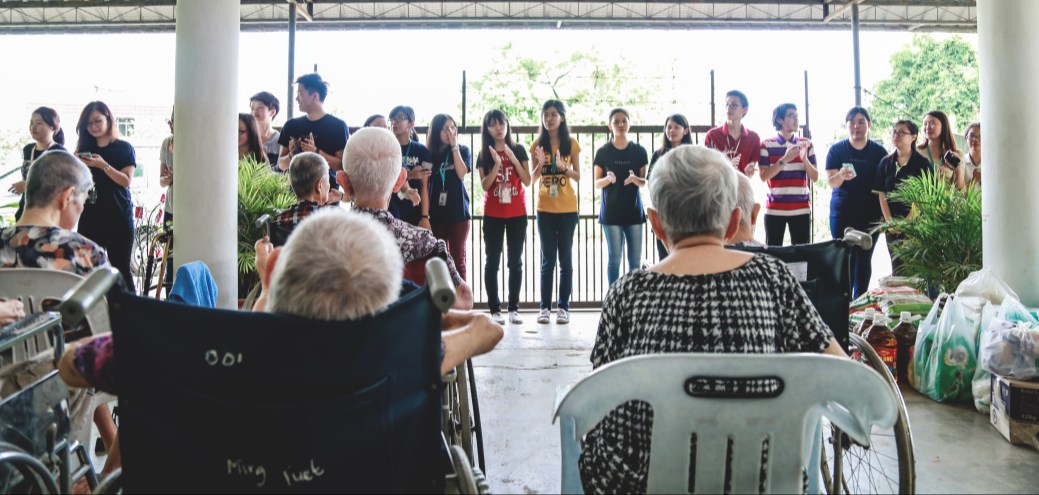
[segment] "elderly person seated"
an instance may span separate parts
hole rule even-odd
[[[57,150],[46,152],[30,165],[25,194],[26,208],[20,220],[13,226],[0,230],[0,268],[39,268],[65,271],[83,276],[87,275],[95,268],[108,264],[107,253],[99,245],[72,230],[79,220],[94,184],[88,167],[72,154],[65,151]],[[112,454],[106,462],[105,473],[119,467],[119,456],[112,451],[115,442],[116,428],[106,404],[92,409],[91,398],[85,391],[75,391],[72,398],[73,436],[83,444],[89,437],[89,419],[91,411],[105,447]],[[53,369],[50,358],[26,364],[33,366],[5,377],[2,394],[13,393],[42,374]],[[8,323],[11,316],[25,316],[19,301],[10,301],[0,305],[8,310],[8,317],[4,318],[0,308],[0,323]]]
[[[682,146],[665,155],[656,165],[648,183],[654,207],[647,212],[655,235],[668,246],[669,256],[647,270],[631,272],[617,281],[605,299],[591,359],[594,369],[629,356],[673,352],[738,353],[822,352],[846,356],[786,265],[770,256],[725,249],[725,240],[739,230],[743,210],[738,206],[738,173],[722,153],[700,146]],[[580,463],[585,492],[646,492],[652,415],[645,403],[630,402],[614,410],[586,437]]]
[[[339,191],[331,190],[328,171],[329,167],[327,162],[321,155],[311,152],[303,152],[294,156],[290,164],[289,173],[290,185],[297,199],[298,203],[279,214],[272,222],[286,232],[290,232],[305,218],[327,204],[337,202],[342,198]]]
[[[756,221],[760,212],[761,205],[756,202],[755,196],[752,184],[749,178],[745,175],[739,173],[737,205],[740,210],[741,215],[739,227],[735,234],[731,237],[727,238],[726,243],[735,246],[763,246],[765,245],[754,238],[756,226]]]
[[[405,264],[437,255],[445,259],[457,291],[456,309],[468,310],[473,308],[473,295],[470,287],[456,269],[452,259],[430,231],[407,223],[396,218],[387,210],[391,192],[400,174],[401,152],[397,138],[386,129],[363,128],[351,137],[346,146],[344,160],[344,170],[337,173],[337,180],[342,187],[344,196],[352,198],[354,210],[371,216],[387,228],[396,240]],[[421,284],[421,279],[413,281]]]

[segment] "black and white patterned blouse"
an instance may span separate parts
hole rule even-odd
[[[361,207],[354,207],[353,211],[370,215],[385,226],[394,237],[399,245],[404,264],[439,254],[445,260],[452,280],[456,286],[464,282],[463,275],[458,273],[453,261],[450,256],[444,256],[446,249],[429,230],[410,224],[394,217],[386,210]]]
[[[833,336],[798,283],[782,262],[770,256],[758,254],[745,264],[733,270],[716,274],[683,276],[636,270],[619,279],[605,299],[591,359],[594,369],[624,357],[648,354],[689,352],[736,353],[823,352]],[[580,465],[585,493],[646,493],[652,413],[646,402],[630,402],[617,408],[586,436]]]

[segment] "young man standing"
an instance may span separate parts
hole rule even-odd
[[[277,166],[280,170],[287,171],[294,155],[303,152],[312,152],[320,154],[329,164],[330,183],[334,189],[339,189],[335,179],[335,172],[342,169],[342,159],[346,143],[349,137],[349,130],[345,121],[324,112],[323,103],[327,94],[327,84],[317,73],[300,76],[297,80],[297,101],[300,111],[306,115],[286,121],[279,138],[280,152]]]
[[[797,107],[791,103],[784,103],[774,109],[772,122],[779,135],[762,141],[760,151],[760,178],[768,184],[768,193],[764,221],[766,232],[766,244],[773,247],[782,245],[788,225],[792,244],[806,244],[810,241],[811,219],[811,208],[808,183],[818,180],[814,147],[810,141],[796,136],[799,126]]]
[[[760,138],[756,133],[745,128],[742,124],[742,119],[747,115],[749,104],[745,94],[737,90],[730,90],[726,95],[725,101],[727,116],[726,123],[708,131],[704,143],[706,147],[718,150],[726,155],[737,169],[749,177],[753,177],[757,172],[757,165],[760,154]]]
[[[867,233],[883,218],[880,206],[872,190],[880,163],[888,153],[884,147],[867,137],[872,122],[867,109],[855,106],[846,115],[846,122],[849,138],[830,146],[825,165],[828,181],[833,190],[830,205],[830,228],[833,239],[842,238],[847,226]],[[854,298],[867,291],[872,273],[871,264],[873,249],[864,251],[856,249],[851,252],[851,264]],[[878,232],[872,234],[874,247],[879,236]]]

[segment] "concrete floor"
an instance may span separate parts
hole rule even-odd
[[[559,432],[551,417],[557,387],[574,382],[592,371],[589,358],[599,318],[599,312],[573,313],[570,325],[536,325],[534,313],[523,313],[524,325],[508,325],[505,337],[494,352],[474,360],[486,450],[486,475],[494,493],[558,493],[560,489]],[[915,444],[917,487],[918,493],[1035,493],[1039,488],[1039,451],[1009,444],[989,423],[987,415],[978,414],[971,406],[938,404],[910,390],[904,392]]]

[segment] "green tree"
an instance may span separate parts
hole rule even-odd
[[[598,53],[581,51],[540,53],[533,57],[517,55],[511,43],[501,47],[501,64],[474,81],[471,86],[469,114],[474,116],[475,123],[488,111],[496,108],[505,111],[513,125],[535,125],[540,123],[540,107],[546,99],[559,99],[567,105],[570,125],[604,124],[610,108],[624,105],[632,114],[632,121],[638,122],[638,112],[648,110],[644,105],[656,89],[655,82],[648,84],[634,73],[625,60],[605,61]]]
[[[876,125],[875,132],[884,134],[890,130],[890,124],[898,120],[907,119],[919,123],[927,111],[940,110],[948,114],[956,131],[979,116],[979,72],[977,54],[970,44],[956,36],[940,41],[929,35],[915,35],[911,44],[891,56],[892,75],[877,84],[872,93],[873,99],[869,110]]]

